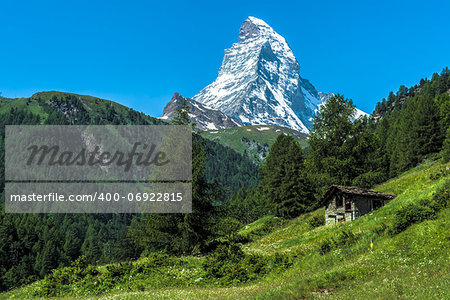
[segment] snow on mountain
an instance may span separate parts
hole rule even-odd
[[[318,111],[319,107],[325,103],[331,97],[335,95],[334,93],[326,93],[320,92],[318,93],[322,103],[317,106],[316,112]],[[357,108],[355,108],[355,114],[353,117],[354,120],[365,116],[369,116],[370,115],[361,110]]]
[[[354,119],[357,119],[365,116],[369,116],[369,114],[357,108],[356,107],[356,111],[355,114]]]
[[[284,126],[307,133],[311,127],[312,116],[317,108],[322,102],[317,91],[309,81],[299,75],[300,66],[286,40],[263,21],[252,16],[245,20],[240,29],[238,43],[233,44],[231,48],[225,50],[225,55],[216,80],[198,93],[193,99],[210,107],[221,111],[240,120],[245,125],[267,124]]]
[[[231,48],[225,50],[223,61],[215,81],[203,89],[189,101],[191,108],[191,119],[197,123],[199,129],[204,130],[219,129],[245,125],[276,125],[290,128],[307,134],[312,126],[313,117],[321,105],[334,94],[318,92],[310,82],[299,75],[300,68],[299,64],[286,40],[263,21],[254,17],[248,17],[241,26],[239,32],[238,42],[233,44]],[[165,108],[161,119],[171,119],[177,107],[180,94],[176,94]],[[357,109],[356,118],[367,114]]]
[[[171,100],[165,107],[163,111],[163,115],[158,119],[167,120],[171,120],[174,116],[175,112],[180,105],[182,99],[187,99],[190,107],[190,117],[192,121],[196,123],[198,129],[203,130],[212,130],[229,128],[243,125],[240,122],[218,110],[208,107],[194,100],[182,97],[179,93],[175,93]]]
[[[334,93],[328,93],[318,92],[320,99],[322,104],[326,102],[329,98],[335,95]]]

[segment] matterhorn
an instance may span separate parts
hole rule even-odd
[[[285,39],[262,20],[254,17],[248,17],[240,27],[238,41],[230,48],[225,50],[223,61],[215,81],[207,86],[195,95],[192,99],[188,99],[192,107],[198,108],[196,113],[191,116],[194,122],[198,123],[201,130],[218,129],[246,125],[276,125],[290,128],[305,133],[309,133],[314,115],[323,104],[334,94],[318,92],[310,82],[300,76],[300,66],[290,47]],[[172,100],[166,107],[162,119],[170,119],[175,108],[173,100],[180,96],[176,94]],[[368,114],[356,109],[355,118]]]
[[[248,17],[240,27],[238,43],[233,44],[231,48],[225,50],[225,55],[217,77],[215,81],[200,91],[193,99],[207,106],[221,111],[247,125],[265,124],[283,126],[307,133],[312,125],[312,117],[322,101],[317,90],[309,81],[301,77],[299,64],[286,40],[263,21],[254,17]]]

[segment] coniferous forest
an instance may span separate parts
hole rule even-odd
[[[263,162],[259,165],[228,147],[203,138],[198,132],[193,131],[193,213],[186,214],[5,214],[2,200],[0,218],[0,291],[7,291],[41,280],[33,296],[63,296],[100,295],[127,286],[130,291],[141,291],[152,284],[156,287],[190,286],[213,287],[246,284],[287,270],[306,257],[329,257],[337,249],[348,249],[343,255],[360,255],[373,246],[379,236],[392,237],[414,224],[437,218],[439,212],[449,207],[449,170],[445,167],[432,174],[437,180],[445,179],[429,203],[411,203],[392,212],[396,219],[393,224],[381,223],[370,229],[370,234],[343,229],[335,236],[328,235],[310,254],[308,247],[299,247],[296,253],[267,251],[268,257],[256,251],[244,251],[246,246],[294,221],[296,232],[315,230],[324,224],[322,196],[330,185],[349,185],[372,188],[427,162],[437,162],[445,166],[450,160],[450,70],[446,68],[412,87],[403,86],[378,103],[372,115],[355,120],[355,107],[351,99],[339,94],[331,97],[315,115],[307,147],[304,151],[292,136],[280,134]],[[96,98],[86,99],[69,94],[57,93],[37,95],[25,100],[23,106],[10,108],[1,112],[1,193],[4,198],[4,126],[11,124],[120,124],[143,125],[162,124],[159,120],[119,105]],[[163,281],[148,283],[150,277],[159,278],[154,271],[170,272],[169,267],[190,270],[190,275],[173,277],[170,284]],[[190,124],[187,105],[181,105],[173,124]],[[334,281],[356,280],[360,273],[329,273]],[[321,284],[311,280],[315,290],[329,289],[327,280]],[[370,241],[366,250],[350,248],[362,241]],[[128,275],[147,282],[142,285],[124,280]],[[109,264],[103,272],[95,266]],[[308,245],[307,237],[301,243]],[[189,277],[200,279],[195,283]]]

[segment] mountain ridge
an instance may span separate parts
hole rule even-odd
[[[181,100],[187,100],[190,111],[190,118],[196,125],[197,129],[202,130],[213,130],[230,128],[238,126],[243,126],[241,122],[229,116],[218,110],[209,107],[189,98],[185,98],[178,93],[174,93],[174,95],[168,104],[164,107],[163,114],[159,119],[165,121],[170,121],[175,115],[176,110],[180,107]]]

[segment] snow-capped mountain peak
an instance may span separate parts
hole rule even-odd
[[[279,34],[264,21],[254,17],[248,17],[239,28],[238,42],[225,50],[223,61],[215,81],[200,91],[193,99],[206,106],[220,111],[230,116],[244,125],[276,125],[291,128],[306,133],[312,128],[313,117],[318,108],[327,98],[330,94],[319,93],[311,83],[300,76],[300,66],[285,38]]]
[[[283,54],[293,62],[297,62],[297,61],[284,37],[283,37],[273,30],[267,23],[260,19],[250,16],[243,23],[240,28],[239,32],[239,36],[238,43],[242,44],[255,42],[255,40],[259,40],[263,42],[269,41],[273,49],[272,50],[277,54]]]
[[[225,50],[223,62],[216,80],[198,93],[193,99],[208,106],[221,111],[239,120],[246,125],[261,124],[278,125],[298,130],[307,133],[311,125],[311,119],[317,106],[321,103],[317,90],[306,80],[299,76],[300,66],[285,38],[279,34],[263,21],[254,17],[248,17],[240,27],[238,42],[233,44],[231,48]]]

